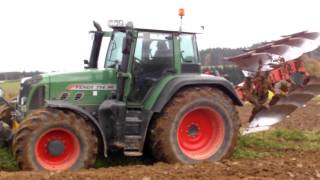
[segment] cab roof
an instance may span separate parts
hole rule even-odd
[[[139,31],[154,32],[172,33],[185,34],[201,34],[198,32],[194,32],[182,31],[166,30],[155,29],[141,28],[132,28],[134,30]],[[123,31],[127,31],[125,30],[131,29],[130,27],[118,26],[110,26],[110,28],[112,28],[114,30]]]

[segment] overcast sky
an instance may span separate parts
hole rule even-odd
[[[60,70],[81,70],[83,66],[83,59],[88,59],[91,46],[91,38],[88,34],[89,30],[93,30],[92,20],[98,21],[107,30],[107,20],[112,19],[133,20],[135,27],[155,27],[163,29],[178,29],[180,20],[177,14],[179,8],[185,8],[184,30],[200,30],[200,26],[205,26],[205,31],[198,37],[200,49],[212,47],[239,47],[248,46],[254,43],[276,39],[281,35],[298,32],[303,30],[320,31],[320,0],[176,0],[126,0],[89,0],[85,1],[77,0],[2,0],[0,4],[0,72],[8,71],[37,70],[45,71]]]

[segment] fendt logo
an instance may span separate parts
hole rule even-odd
[[[111,91],[116,90],[116,86],[113,84],[72,84],[67,86],[66,90],[70,91],[81,90],[87,91],[102,90],[106,90]]]

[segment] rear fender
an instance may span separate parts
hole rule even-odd
[[[181,89],[188,86],[203,86],[203,85],[215,87],[215,88],[219,89],[227,95],[233,102],[236,105],[242,106],[243,105],[241,101],[237,95],[233,86],[233,84],[224,78],[209,75],[201,74],[189,74],[187,75],[179,75],[174,78],[168,82],[159,95],[157,100],[154,104],[151,110],[154,112],[161,112],[163,108],[170,100],[174,95],[177,92]]]

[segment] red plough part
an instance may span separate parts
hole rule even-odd
[[[284,119],[295,110],[304,106],[309,101],[320,94],[320,78],[309,76],[304,67],[304,62],[299,58],[304,54],[312,51],[319,47],[320,43],[320,33],[303,31],[299,33],[288,35],[279,40],[268,43],[266,45],[253,49],[246,50],[246,53],[233,57],[226,58],[226,60],[232,61],[240,67],[244,72],[246,79],[243,83],[239,84],[236,88],[240,98],[245,101],[248,101],[254,105],[249,127],[244,130],[243,134],[247,134],[257,132],[268,130],[273,125]],[[268,105],[268,93],[271,91],[274,95]]]

